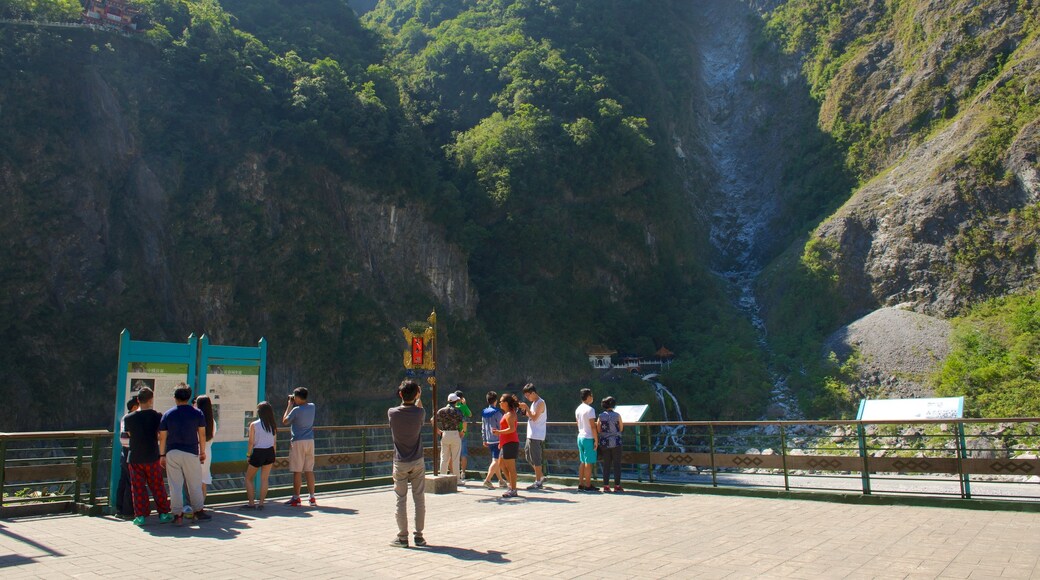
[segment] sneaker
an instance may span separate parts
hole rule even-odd
[[[314,496],[310,496],[309,499],[309,505],[312,507],[317,507],[318,503],[317,505],[316,499]]]
[[[499,480],[499,488],[508,488],[508,484],[503,480]]]
[[[145,521],[145,516],[138,516],[133,519],[133,524],[136,526],[140,527],[144,525]]]
[[[513,489],[509,489],[501,496],[504,498],[518,497],[518,493],[517,490]]]
[[[610,492],[611,490],[612,489],[608,486],[604,486],[602,489],[603,492],[606,493]]]
[[[174,516],[170,513],[163,513],[165,514],[160,514],[158,519],[160,524],[164,524],[172,522],[174,520]]]
[[[618,485],[616,485],[613,490],[615,493],[619,493],[624,491],[622,487]]]
[[[209,513],[201,509],[194,513],[194,519],[197,521],[207,521],[212,519],[212,517]]]
[[[541,486],[540,486],[539,482],[535,481],[535,482],[527,486],[526,490],[535,490],[540,489]]]
[[[536,489],[543,489],[544,483],[544,479],[539,479],[534,482],[534,484],[536,487]]]
[[[407,538],[396,537],[390,544],[391,547],[408,548],[409,544]]]
[[[174,525],[178,526],[182,526],[183,524],[183,515],[178,515],[174,516],[173,521]]]
[[[486,489],[493,490],[495,489],[494,485],[489,481],[485,481],[484,480],[483,485]]]
[[[422,535],[416,534],[413,539],[414,543],[417,547],[423,547],[427,545],[426,541]]]
[[[297,507],[302,505],[301,499],[299,497],[293,496],[289,501],[285,502],[285,505],[290,506]]]

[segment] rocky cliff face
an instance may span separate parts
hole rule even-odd
[[[1040,100],[1040,49],[1035,32],[1035,9],[998,2],[911,2],[891,15],[879,2],[849,19],[842,42],[850,46],[828,85],[822,89],[821,125],[835,130],[856,126],[864,137],[855,143],[867,181],[839,211],[825,221],[814,234],[832,252],[828,258],[855,310],[909,303],[919,311],[949,316],[977,300],[1036,285],[1036,236],[1018,213],[1036,203],[1039,137],[1036,105]]]
[[[228,138],[227,115],[209,110],[218,134],[193,145],[199,149],[222,150],[219,164],[164,147],[141,128],[158,120],[141,112],[165,82],[147,69],[156,56],[150,45],[94,32],[34,32],[12,26],[0,30],[6,43],[29,37],[38,44],[27,52],[44,62],[10,63],[25,69],[0,83],[0,191],[0,228],[6,240],[0,264],[4,282],[0,324],[7,338],[2,358],[6,378],[0,394],[6,401],[27,392],[46,396],[27,398],[25,413],[0,419],[0,429],[95,425],[110,413],[118,333],[126,326],[137,339],[181,341],[190,333],[208,333],[215,344],[252,344],[262,336],[279,345],[270,370],[273,388],[284,389],[284,381],[306,383],[320,379],[318,372],[357,376],[353,389],[360,389],[373,359],[389,366],[398,364],[397,328],[407,320],[426,315],[431,304],[439,306],[444,317],[464,327],[473,317],[479,299],[469,280],[466,252],[446,240],[444,229],[430,221],[423,206],[406,200],[392,201],[286,149],[249,147]],[[109,42],[111,59],[90,50]],[[324,398],[334,400],[353,391],[348,387]],[[24,130],[39,118],[36,131]]]

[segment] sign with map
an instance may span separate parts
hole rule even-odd
[[[206,370],[206,394],[212,399],[215,421],[218,427],[213,442],[237,442],[248,441],[248,425],[256,419],[255,414],[258,399],[260,366],[236,366],[209,364]]]
[[[149,387],[154,393],[154,409],[161,413],[175,406],[174,391],[179,383],[188,383],[189,364],[165,363],[132,362],[127,364],[125,400],[136,395],[144,387]]]

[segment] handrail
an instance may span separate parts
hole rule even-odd
[[[777,488],[795,494],[798,490],[863,494],[910,494],[971,499],[1014,497],[1018,501],[1040,503],[1040,497],[1023,478],[1040,473],[1040,437],[1031,429],[1016,429],[1013,424],[1040,423],[1039,417],[881,420],[655,421],[628,422],[636,436],[627,435],[622,461],[633,469],[626,478],[693,485]],[[0,487],[53,486],[43,501],[73,499],[95,507],[98,503],[97,491],[104,488],[99,469],[112,431],[96,430],[0,432]],[[343,469],[326,483],[360,484],[364,481],[386,481],[377,474],[388,467],[394,454],[388,440],[389,424],[315,426],[325,447],[317,457],[319,468]],[[565,436],[573,434],[574,422],[550,421],[544,467],[568,473],[578,457]],[[870,425],[943,425],[943,429],[905,431],[871,430]],[[62,456],[42,457],[31,441],[70,439],[75,442],[44,445],[47,450],[61,450]],[[243,459],[214,464],[214,473],[229,474],[245,470]],[[475,437],[469,443],[470,455],[481,465],[488,453]],[[38,502],[39,496],[22,498],[0,496],[0,506]],[[998,426],[1005,425],[1017,440],[1013,448],[1000,442],[1006,431]],[[926,482],[926,491],[908,488],[906,482]],[[286,471],[287,459],[279,456],[275,471]],[[996,485],[1018,486],[1011,492],[983,486]],[[428,423],[423,431],[425,439],[431,435]],[[965,427],[991,425],[991,429],[982,429]],[[481,422],[476,418],[466,422],[475,426]],[[795,427],[820,427],[805,431]]]
[[[0,439],[18,440],[37,439],[87,438],[102,437],[110,437],[113,433],[109,430],[82,430],[78,431],[48,431],[26,432],[0,432]]]

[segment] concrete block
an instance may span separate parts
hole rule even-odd
[[[448,474],[444,475],[426,475],[426,485],[425,489],[426,493],[443,494],[454,493],[458,491],[458,478],[453,475]]]

